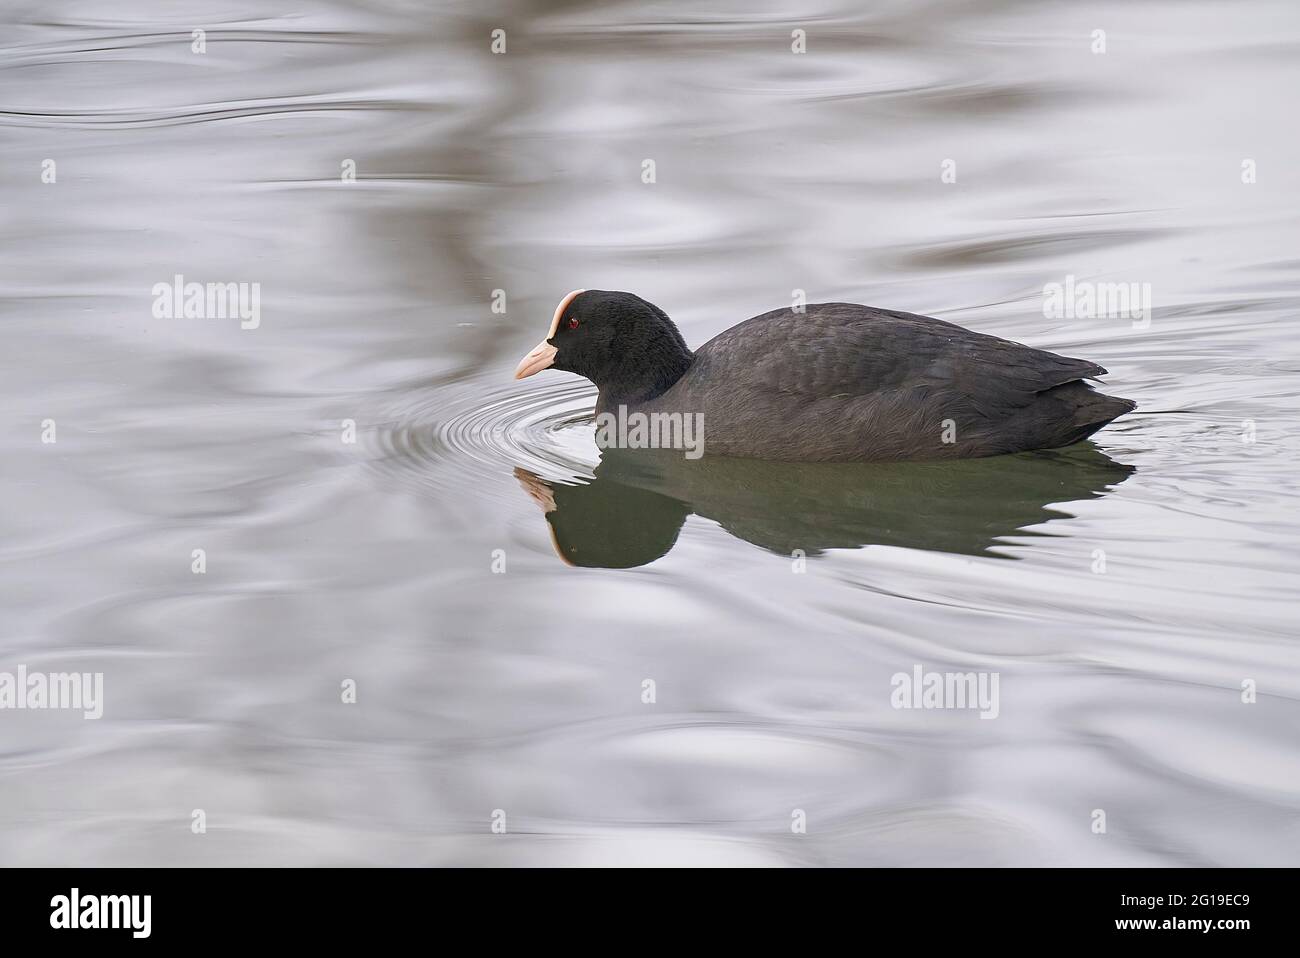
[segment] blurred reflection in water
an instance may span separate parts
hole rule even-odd
[[[824,550],[878,544],[974,555],[988,552],[998,538],[1050,518],[1052,503],[1095,498],[1132,472],[1087,444],[1063,451],[1048,451],[951,463],[817,464],[748,461],[720,458],[687,459],[673,450],[606,450],[590,484],[550,483],[520,467],[515,473],[524,489],[541,505],[552,530],[558,555],[577,566],[629,568],[655,561],[671,549],[687,516],[693,513],[715,521],[734,536],[781,555],[816,555]]]

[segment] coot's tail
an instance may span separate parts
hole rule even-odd
[[[1053,399],[1059,411],[1059,416],[1044,444],[1044,449],[1067,446],[1085,439],[1118,417],[1133,410],[1137,404],[1131,400],[1105,395],[1079,380],[1058,386],[1043,393],[1043,397]]]

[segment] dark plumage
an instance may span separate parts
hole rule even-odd
[[[866,461],[976,457],[1071,445],[1135,407],[1133,402],[1100,394],[1082,381],[1107,372],[1097,364],[1058,355],[919,315],[844,303],[811,304],[801,314],[785,307],[732,326],[692,353],[669,318],[657,307],[630,293],[592,290],[570,293],[557,309],[548,337],[519,365],[518,379],[550,366],[585,376],[601,389],[596,411],[702,414],[705,451],[710,455],[794,461]]]

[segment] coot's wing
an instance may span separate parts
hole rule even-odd
[[[991,419],[1002,418],[1033,402],[1036,395],[1061,384],[1104,374],[1106,370],[1095,363],[1061,356],[923,316],[855,304],[810,304],[802,315],[785,308],[761,315],[721,333],[696,352],[702,366],[714,368],[755,389],[779,391],[812,401],[834,397],[849,398],[916,389],[937,399],[941,394]]]

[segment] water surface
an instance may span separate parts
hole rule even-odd
[[[0,24],[0,270],[4,331],[0,669],[103,671],[105,716],[0,711],[0,863],[27,865],[202,864],[1295,865],[1300,844],[1300,669],[1295,634],[1300,522],[1300,174],[1293,102],[1300,75],[1300,16],[1294,3],[885,3],[638,3],[188,2],[10,3]],[[592,443],[592,387],[558,372],[515,383],[509,374],[574,287],[633,290],[667,310],[692,345],[795,295],[912,310],[1106,365],[1109,390],[1141,408],[1077,448],[967,463],[837,467],[604,457]],[[1000,714],[893,709],[890,678],[915,667],[1000,674]],[[190,281],[260,283],[262,320],[154,318],[152,288],[180,274]],[[1044,318],[1043,285],[1066,280],[1150,283],[1155,307],[1147,325],[1124,318]]]

